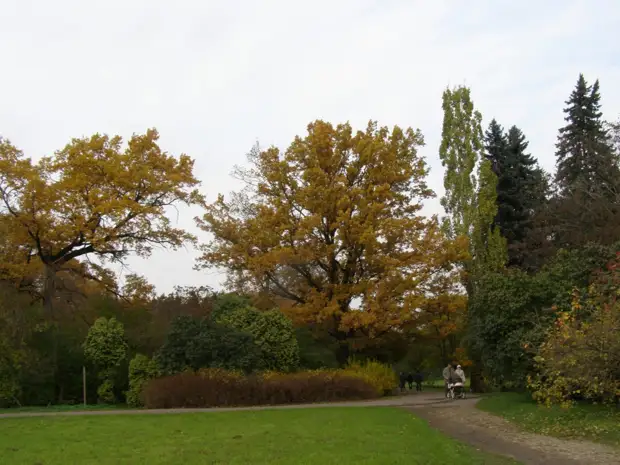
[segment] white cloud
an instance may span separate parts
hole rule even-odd
[[[419,127],[427,138],[424,153],[432,168],[430,182],[440,194],[443,174],[437,155],[441,126],[441,93],[446,86],[467,83],[487,123],[494,116],[506,127],[517,123],[529,138],[531,151],[547,169],[553,169],[555,136],[563,121],[562,107],[580,71],[590,80],[601,78],[604,111],[610,119],[620,115],[620,89],[615,85],[620,77],[620,5],[615,0],[522,2],[455,1],[351,0],[302,2],[281,0],[259,1],[137,0],[104,2],[3,0],[1,5],[0,54],[4,63],[0,75],[0,132],[36,158],[61,147],[72,137],[104,132],[127,136],[153,126],[160,130],[162,147],[173,153],[187,153],[196,158],[198,176],[203,180],[203,189],[210,199],[236,185],[228,176],[233,164],[240,163],[253,143],[285,145],[315,117],[362,126],[371,118],[383,124]],[[218,283],[218,274],[192,271],[194,251],[158,252],[148,261],[132,260],[132,269],[147,276],[163,292],[177,285]],[[192,218],[199,212],[183,210],[178,224],[194,230]],[[429,210],[438,210],[438,202],[431,202]]]

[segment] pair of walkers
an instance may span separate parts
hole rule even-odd
[[[461,383],[465,386],[466,378],[464,372],[462,369],[461,365],[457,364],[448,363],[443,372],[443,376],[445,388],[445,393],[447,397],[450,388],[449,386],[456,383]]]
[[[406,374],[402,371],[399,375],[400,387],[401,391],[404,391],[407,383],[411,391],[413,387],[414,382],[416,386],[416,391],[420,392],[422,389],[423,375],[421,371],[417,370],[415,374],[410,373]]]

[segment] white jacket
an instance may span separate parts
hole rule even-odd
[[[463,372],[462,368],[457,368],[455,371],[455,375],[460,378],[462,379],[462,380],[463,385],[466,381],[466,379],[464,371]]]

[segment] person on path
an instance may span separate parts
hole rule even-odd
[[[455,375],[455,371],[452,364],[448,363],[446,367],[444,368],[443,372],[443,376],[445,389],[445,393],[446,397],[448,396],[449,388],[449,384],[453,382]]]
[[[399,377],[399,383],[401,392],[405,390],[406,380],[406,375],[404,372],[400,372]]]
[[[466,379],[465,374],[461,366],[462,365],[457,365],[457,367],[455,371],[455,376],[458,377],[463,384],[464,385],[466,381]]]
[[[416,384],[416,390],[417,392],[421,392],[422,390],[423,374],[419,368],[414,375],[414,380]]]
[[[413,390],[413,388],[414,378],[412,373],[409,373],[407,376],[407,381],[409,389],[409,390]]]

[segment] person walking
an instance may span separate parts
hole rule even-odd
[[[449,388],[449,384],[453,382],[455,375],[455,371],[452,364],[448,363],[446,367],[445,367],[443,371],[443,375],[445,390],[445,394],[446,398],[448,396]]]
[[[406,375],[404,372],[400,372],[399,377],[399,383],[401,392],[403,392],[405,391],[406,379]]]
[[[414,375],[414,379],[416,386],[416,392],[421,392],[422,390],[423,374],[419,368]]]
[[[407,381],[409,389],[409,390],[413,390],[413,388],[414,378],[412,373],[409,373],[407,376]]]
[[[461,365],[457,365],[457,367],[455,371],[455,376],[459,378],[461,383],[462,382],[464,386],[465,385],[466,379],[466,377]]]

